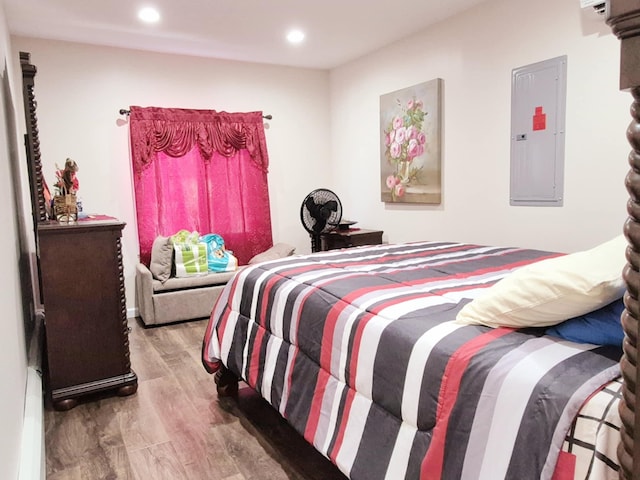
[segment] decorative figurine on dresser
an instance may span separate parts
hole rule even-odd
[[[137,377],[131,368],[129,348],[121,238],[125,223],[111,217],[99,215],[77,219],[77,206],[66,201],[61,210],[48,204],[48,189],[43,177],[40,155],[34,89],[35,66],[30,63],[30,53],[21,52],[20,57],[23,76],[23,92],[27,131],[25,138],[30,183],[36,253],[41,301],[44,309],[45,353],[45,390],[57,410],[67,410],[77,405],[79,397],[95,392],[112,391],[123,397],[137,392]],[[78,180],[69,176],[73,189],[67,188],[60,197],[75,195]],[[78,170],[74,162],[64,166],[70,168],[70,176]]]

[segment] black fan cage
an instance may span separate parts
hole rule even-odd
[[[300,213],[302,223],[307,232],[313,235],[318,235],[329,232],[334,229],[339,225],[342,215],[342,205],[337,195],[329,189],[321,188],[313,191],[309,193],[302,203]]]

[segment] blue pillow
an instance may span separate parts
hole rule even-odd
[[[583,315],[573,318],[547,329],[546,334],[558,337],[575,342],[582,343],[588,343],[598,345],[612,345],[621,347],[624,336],[620,320],[621,315],[624,309],[623,299],[621,298],[599,309]]]

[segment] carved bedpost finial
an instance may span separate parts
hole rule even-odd
[[[36,67],[30,63],[30,52],[19,52],[20,59],[22,71],[23,73],[23,77],[29,77],[33,78],[37,71]]]

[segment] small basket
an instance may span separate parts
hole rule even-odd
[[[77,200],[75,194],[68,194],[66,195],[62,195],[54,196],[53,209],[56,220],[62,223],[69,223],[77,221]]]

